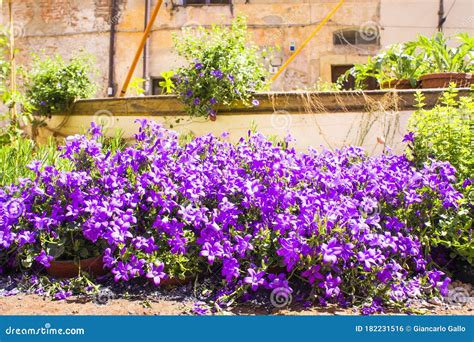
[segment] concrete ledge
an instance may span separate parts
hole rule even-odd
[[[47,126],[39,129],[39,141],[45,141],[50,136],[62,137],[83,132],[94,122],[104,125],[111,136],[117,129],[123,132],[124,139],[133,139],[138,127],[135,120],[145,118],[161,123],[164,127],[172,129],[182,134],[190,134],[198,137],[209,133],[220,135],[225,132],[230,133],[229,139],[234,142],[245,136],[250,128],[255,128],[266,136],[281,140],[289,134],[296,140],[291,144],[298,150],[303,151],[310,147],[318,148],[322,146],[333,149],[349,145],[363,146],[369,154],[380,154],[389,146],[397,153],[403,152],[405,146],[402,142],[409,118],[415,109],[415,91],[411,90],[394,91],[340,92],[306,92],[260,93],[255,96],[260,102],[259,106],[249,108],[240,104],[220,111],[215,122],[203,117],[191,118],[185,113],[182,105],[175,96],[160,96],[125,98],[94,99],[77,101],[69,113],[54,116],[47,121]],[[426,108],[431,108],[437,103],[444,90],[440,89],[424,90]],[[469,89],[459,89],[459,95],[466,96],[474,93]],[[380,144],[378,137],[382,137],[386,144]]]
[[[266,114],[281,110],[300,113],[349,112],[353,111],[368,112],[376,110],[390,110],[409,111],[415,109],[415,96],[416,90],[379,90],[373,91],[311,92],[270,92],[258,93],[254,96],[261,104],[256,107],[247,107],[242,104],[237,104],[231,107],[219,108],[219,114],[233,113],[231,115],[248,114]],[[155,116],[153,115],[181,116],[185,113],[182,103],[173,95],[118,98],[108,98],[80,100],[75,103],[68,114],[73,115],[91,115],[100,110],[106,110],[117,116],[138,115]],[[426,108],[432,108],[446,89],[420,89],[426,97]],[[460,96],[472,95],[473,91],[468,88],[458,89]]]

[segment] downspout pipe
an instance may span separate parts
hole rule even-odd
[[[150,38],[148,37],[145,44],[143,52],[143,78],[145,81],[145,93],[146,95],[150,95],[151,91],[151,86],[149,76],[149,47],[150,41],[149,43]],[[144,26],[144,30],[145,30],[148,24],[150,18],[151,6],[151,0],[145,0],[145,5]]]
[[[443,26],[446,20],[444,8],[444,0],[440,0],[439,6],[438,17],[438,31],[441,32],[443,31]]]
[[[109,63],[108,78],[108,82],[107,97],[114,97],[116,92],[115,77],[115,53],[116,47],[115,49],[116,37],[116,30],[118,19],[118,0],[112,0],[110,7],[110,30],[109,53]]]

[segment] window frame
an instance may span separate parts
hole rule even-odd
[[[214,3],[210,2],[213,0],[201,0],[204,2],[202,3],[193,3],[189,4],[188,1],[189,0],[183,0],[182,5],[183,6],[217,6],[215,5],[225,6],[232,5],[232,0],[226,0],[229,2],[225,3]]]
[[[353,29],[346,29],[335,31],[333,33],[333,46],[340,47],[357,45],[358,46],[373,46],[380,45],[380,34],[376,35],[373,40],[368,40],[363,37],[363,34],[360,29],[355,28]],[[349,35],[354,38],[352,43],[352,38],[350,42],[344,35],[344,34]]]

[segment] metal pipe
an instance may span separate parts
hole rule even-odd
[[[107,96],[112,97],[115,95],[115,53],[116,31],[116,27],[118,19],[118,0],[111,0],[110,11],[110,30],[109,53],[109,59],[108,82]]]
[[[271,82],[275,81],[287,67],[299,54],[310,41],[322,28],[331,18],[339,9],[345,1],[346,0],[340,0],[339,2],[328,14],[317,26],[313,32],[311,34],[302,44],[290,57],[282,66],[275,75],[271,78]]]
[[[8,4],[9,14],[9,37],[10,69],[11,67],[10,74],[10,86],[12,95],[16,93],[16,73],[15,50],[15,38],[13,14],[12,4],[12,0],[9,0]],[[14,101],[10,109],[12,126],[15,126],[17,123],[17,113],[16,104]]]
[[[443,27],[444,23],[446,20],[444,8],[444,0],[440,0],[439,6],[438,17],[438,31],[441,32],[443,31]]]
[[[145,81],[145,94],[148,95],[150,94],[150,90],[149,69],[149,47],[150,41],[149,37],[148,37],[145,44],[143,54],[143,78]],[[144,29],[146,29],[147,25],[148,25],[151,7],[151,5],[150,0],[145,0],[145,8],[144,25]]]
[[[135,55],[133,60],[126,78],[122,87],[122,89],[119,95],[121,97],[125,96],[129,84],[134,72],[139,59],[141,55],[147,39],[158,14],[160,8],[164,0],[158,0],[158,1],[150,18],[150,20],[144,32],[138,48]]]

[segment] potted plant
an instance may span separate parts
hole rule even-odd
[[[56,278],[69,278],[77,276],[82,272],[88,273],[94,276],[99,276],[107,274],[108,270],[104,268],[102,251],[105,249],[104,243],[100,241],[94,243],[84,238],[81,227],[76,224],[59,232],[58,238],[46,241],[45,245],[47,254],[54,257],[50,262],[50,267],[46,267],[46,272],[50,275]]]
[[[455,47],[449,47],[449,39],[442,33],[438,33],[431,39],[420,35],[418,39],[414,44],[420,51],[420,55],[429,63],[429,72],[421,76],[422,88],[444,88],[448,87],[450,83],[454,83],[457,87],[468,87],[473,84],[474,58],[474,37],[471,37],[466,33],[457,34],[456,39],[461,42]]]
[[[357,89],[362,89],[366,88],[367,80],[372,77],[376,79],[379,84],[381,89],[393,88],[400,89],[408,89],[417,88],[419,85],[418,79],[426,67],[425,61],[415,54],[415,47],[404,44],[395,44],[390,46],[382,52],[375,56],[369,59],[367,64],[360,64],[356,65],[343,75],[340,81],[345,81],[349,76],[353,76],[355,80],[355,85]]]
[[[217,113],[220,107],[227,106],[240,102],[250,106],[258,106],[258,101],[252,97],[255,92],[264,89],[267,85],[265,78],[269,75],[263,63],[266,51],[260,51],[258,46],[251,42],[247,27],[246,19],[242,17],[237,17],[229,28],[215,25],[208,29],[201,27],[194,29],[189,28],[183,29],[183,34],[174,36],[175,49],[178,55],[188,63],[175,71],[176,79],[173,89],[184,104],[186,111],[190,116],[199,117],[206,117],[215,122]]]
[[[376,61],[380,58],[379,66],[379,71],[377,78],[382,89],[392,88],[401,89],[411,89],[419,87],[418,79],[420,75],[426,67],[426,63],[415,54],[415,49],[405,44],[396,44],[391,46],[382,54],[375,57]]]

